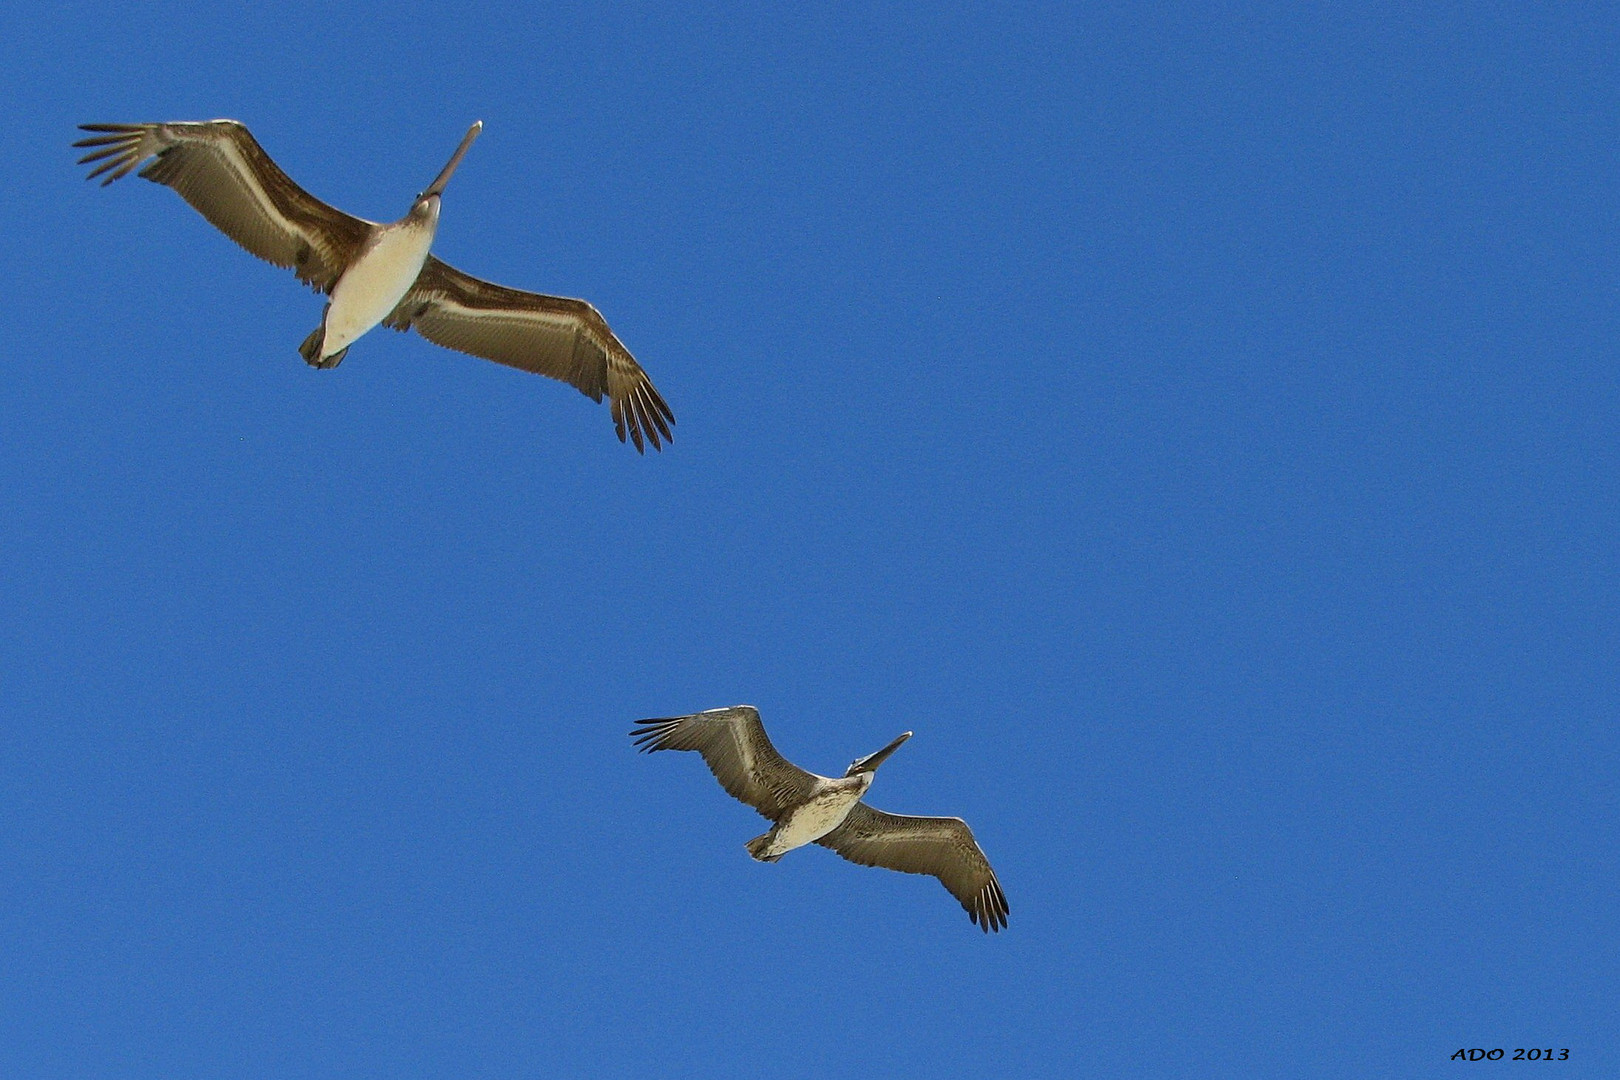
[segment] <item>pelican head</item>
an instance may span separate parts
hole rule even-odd
[[[862,773],[871,773],[904,742],[912,736],[913,732],[907,731],[899,736],[884,748],[865,757],[857,759],[851,763],[844,776],[849,777]]]
[[[433,181],[417,198],[416,203],[420,204],[431,198],[439,197],[473,141],[481,132],[482,122],[478,121],[473,123],[449,161]]]

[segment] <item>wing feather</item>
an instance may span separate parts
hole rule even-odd
[[[89,175],[91,179],[107,174],[103,186],[126,175],[149,158],[153,159],[138,175],[171,187],[208,220],[247,251],[278,266],[293,269],[299,278],[318,290],[328,293],[375,226],[319,201],[294,183],[273,161],[243,125],[230,119],[197,123],[87,124],[80,128],[96,134],[73,145],[92,149],[79,163],[101,162]]]
[[[697,750],[726,791],[774,822],[790,807],[798,805],[810,796],[817,777],[783,759],[767,737],[757,710],[750,706],[738,706],[682,717],[640,720],[631,735],[642,752],[665,750]]]
[[[934,876],[960,901],[972,921],[986,932],[1006,927],[1009,908],[1000,883],[966,823],[960,818],[894,815],[858,802],[841,825],[816,841],[854,863]]]
[[[516,290],[477,279],[430,255],[417,281],[384,324],[399,330],[414,328],[428,340],[445,347],[567,382],[599,403],[605,393],[620,442],[628,436],[640,452],[648,440],[656,450],[672,439],[673,414],[645,373],[593,306],[585,301]]]

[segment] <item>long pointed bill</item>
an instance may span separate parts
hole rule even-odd
[[[483,122],[477,121],[470,128],[452,157],[437,177],[422,193],[420,198],[441,194],[458,165],[474,140],[481,132]]]
[[[904,742],[911,737],[913,733],[909,731],[902,734],[884,748],[856,762],[850,771],[873,771]]]

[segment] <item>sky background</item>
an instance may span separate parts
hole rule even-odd
[[[1424,1077],[1456,1074],[1458,1048],[1570,1048],[1561,1078],[1620,1073],[1620,452],[1619,12],[1609,5],[1084,6],[850,5],[846,7],[192,4],[14,6],[0,16],[6,358],[0,444],[0,1075],[43,1079],[705,1077]],[[78,122],[237,118],[315,196],[377,221],[400,217],[475,118],[487,126],[447,192],[436,253],[479,277],[594,302],[646,368],[679,419],[672,449],[642,457],[615,440],[607,411],[566,386],[376,330],[334,371],[311,371],[295,353],[322,307],[290,274],[247,257],[168,190],[133,177],[102,190],[74,166]],[[1006,886],[1011,927],[987,938],[933,880],[855,867],[816,847],[763,866],[742,850],[764,823],[721,791],[695,755],[632,753],[631,721],[752,702],[789,759],[825,774],[913,729],[869,795],[880,809],[966,818]]]

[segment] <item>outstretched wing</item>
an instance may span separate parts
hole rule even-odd
[[[967,824],[959,818],[893,815],[858,802],[841,825],[815,842],[858,864],[936,876],[960,902],[973,922],[987,932],[1006,927],[1009,906],[998,880]]]
[[[83,130],[98,133],[73,145],[93,148],[79,163],[101,162],[87,178],[108,174],[103,186],[128,174],[148,158],[155,158],[138,175],[173,188],[205,218],[249,252],[276,265],[294,270],[300,279],[320,291],[329,293],[375,225],[347,214],[314,198],[291,180],[264,151],[245,126],[231,119],[205,122],[79,125]]]
[[[673,414],[645,373],[593,306],[582,300],[554,297],[509,288],[475,278],[430,255],[416,283],[384,323],[398,330],[413,328],[436,344],[567,382],[599,403],[606,393],[620,442],[628,435],[639,451],[644,451],[644,437],[657,449],[672,438]]]
[[[640,720],[631,735],[642,752],[665,750],[697,750],[726,791],[775,822],[789,807],[801,804],[813,790],[816,777],[785,760],[768,740],[757,710],[749,705],[707,711],[686,717]]]

